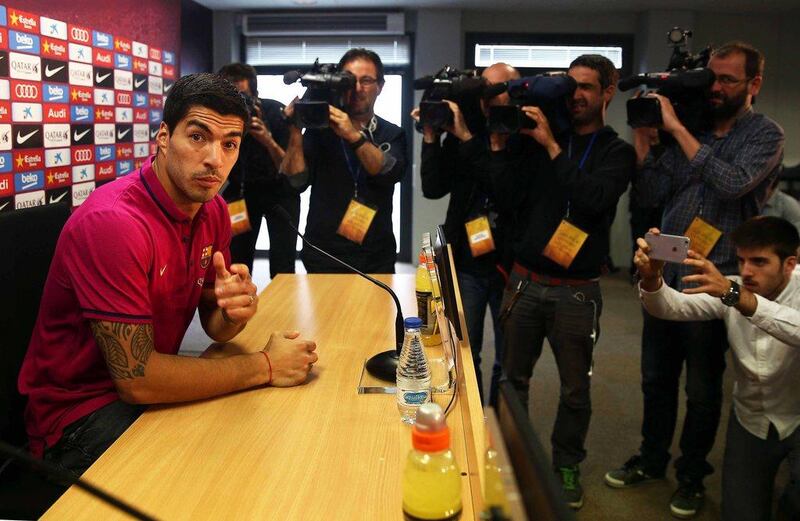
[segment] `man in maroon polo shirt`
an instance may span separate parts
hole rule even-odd
[[[174,85],[164,107],[164,120],[156,137],[157,153],[136,172],[96,190],[68,221],[60,236],[45,287],[38,318],[19,378],[20,392],[28,397],[25,419],[32,453],[79,475],[141,414],[145,404],[190,401],[266,384],[289,386],[303,383],[317,358],[315,342],[300,339],[297,332],[275,333],[261,352],[215,359],[176,356],[183,337],[197,308],[205,331],[213,340],[225,343],[241,331],[257,309],[257,290],[245,265],[229,265],[230,223],[226,205],[217,193],[237,159],[248,111],[234,86],[215,74],[199,74],[182,77]]]

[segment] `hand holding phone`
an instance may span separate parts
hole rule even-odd
[[[684,236],[680,236],[663,234],[655,234],[648,231],[644,238],[651,250],[646,254],[650,259],[676,263],[681,263],[687,258],[690,245],[690,239]]]

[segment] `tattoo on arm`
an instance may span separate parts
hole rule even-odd
[[[153,330],[151,324],[133,324],[103,321],[91,321],[91,328],[96,342],[103,354],[112,379],[130,379],[144,376],[146,365],[150,355],[154,349]]]

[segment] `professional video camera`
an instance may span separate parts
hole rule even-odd
[[[329,104],[340,109],[344,109],[347,93],[355,88],[356,82],[355,76],[348,71],[339,71],[337,64],[320,64],[318,58],[311,69],[304,73],[296,70],[289,71],[284,74],[283,80],[285,84],[289,85],[298,81],[307,89],[302,98],[294,104],[294,119],[297,125],[303,128],[325,128],[329,126]]]
[[[442,100],[448,100],[457,104],[463,115],[467,126],[472,132],[477,132],[484,127],[485,123],[480,104],[481,98],[490,98],[504,91],[504,88],[498,89],[479,76],[475,70],[459,70],[446,65],[434,75],[422,77],[414,80],[414,90],[424,90],[420,107],[420,119],[416,127],[418,131],[422,131],[423,126],[428,125],[439,131],[453,123],[453,114],[451,108]]]
[[[490,107],[489,112],[488,127],[490,132],[503,133],[510,133],[517,132],[523,128],[535,129],[536,123],[520,109],[524,106],[536,106],[540,108],[547,118],[553,132],[558,134],[569,129],[571,125],[567,104],[567,100],[573,95],[577,87],[575,80],[563,72],[548,72],[540,75],[507,81],[506,85],[511,104],[504,106],[500,105]]]
[[[256,97],[241,92],[240,95],[243,99],[248,113],[248,118],[256,117],[260,117],[259,109],[258,111],[257,107],[258,101]],[[249,127],[249,120],[246,126]]]
[[[673,50],[666,72],[645,73],[619,80],[618,87],[622,92],[641,85],[653,89],[670,100],[680,121],[693,133],[708,129],[712,124],[711,109],[707,97],[709,90],[715,79],[714,72],[706,68],[711,52],[711,45],[694,56],[688,50],[688,41],[693,32],[674,26],[667,34],[668,44],[672,46]],[[627,101],[628,124],[633,128],[644,127],[657,127],[663,124],[659,99],[641,96]]]

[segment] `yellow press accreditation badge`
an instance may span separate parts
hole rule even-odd
[[[563,219],[543,251],[543,255],[555,262],[566,269],[570,266],[588,237],[586,232],[564,220]]]
[[[687,229],[685,234],[690,240],[691,249],[704,257],[708,257],[709,254],[718,241],[722,234],[720,230],[699,217],[695,217]]]
[[[234,236],[251,230],[251,226],[244,198],[228,203],[228,207],[231,223],[232,236]]]
[[[365,236],[369,229],[378,209],[373,208],[354,199],[352,199],[338,228],[337,233],[342,236],[358,244],[362,244]]]
[[[488,217],[486,215],[482,215],[465,223],[466,232],[471,252],[473,257],[477,257],[495,250],[495,246]]]

